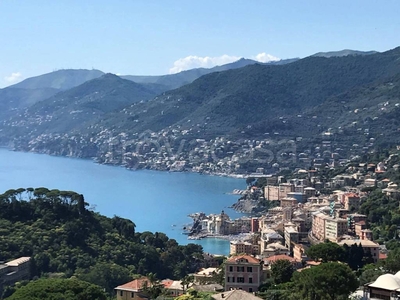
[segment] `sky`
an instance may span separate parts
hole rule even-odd
[[[243,57],[265,62],[273,60],[308,56],[317,52],[347,49],[384,51],[400,46],[400,0],[211,0],[72,0],[0,0],[0,88],[13,84],[27,78],[61,69],[97,69],[107,72],[124,75],[162,75],[198,67],[210,67],[231,62]]]

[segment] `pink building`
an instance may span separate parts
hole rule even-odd
[[[242,255],[238,256],[233,256],[227,259],[225,263],[225,291],[240,289],[251,293],[257,291],[259,286],[261,282],[262,268],[261,261],[252,256],[248,255]]]

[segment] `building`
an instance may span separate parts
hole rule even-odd
[[[294,185],[289,183],[282,183],[278,185],[280,186],[267,185],[264,189],[264,198],[270,201],[280,200],[281,199],[287,197],[287,193],[294,192]]]
[[[137,279],[119,286],[115,288],[117,295],[117,300],[149,300],[150,298],[143,293],[143,288],[147,286],[151,286],[151,284],[148,278],[147,277],[143,277],[138,279]]]
[[[261,261],[254,257],[249,255],[242,255],[238,256],[233,256],[229,258],[225,261],[225,291],[241,289],[250,293],[257,292],[261,282],[262,282],[262,268]]]
[[[161,283],[164,287],[166,291],[169,296],[176,297],[181,295],[185,293],[185,289],[182,283],[182,281],[176,281],[168,279],[164,280]],[[187,287],[191,287],[192,283],[191,284]]]
[[[274,256],[273,256],[266,258],[263,259],[264,263],[264,265],[268,267],[269,268],[271,268],[272,264],[280,260],[286,260],[290,262],[296,270],[302,266],[301,261],[299,261],[292,257],[287,255],[276,255]]]
[[[211,296],[211,297],[216,300],[228,299],[235,300],[260,300],[263,298],[260,298],[251,293],[241,290],[233,290],[231,291],[224,292],[217,294]]]
[[[220,271],[220,269],[219,268],[215,268],[209,267],[211,268],[204,268],[202,269],[198,272],[193,275],[195,284],[196,283],[201,284],[213,283],[215,280],[215,275],[217,275]]]
[[[338,218],[334,218],[321,212],[313,213],[312,229],[312,233],[314,237],[320,241],[323,241],[327,239],[333,242],[337,242],[340,237],[348,233],[348,222],[346,219]]]
[[[23,280],[29,280],[31,275],[30,273],[31,265],[31,257],[20,257],[20,258],[4,263],[0,263],[0,293],[4,286],[8,286],[13,285],[17,282]]]
[[[254,232],[258,232],[260,227],[259,220],[259,219],[254,217],[252,218],[251,219],[251,232],[256,233]]]
[[[249,242],[241,241],[231,241],[230,244],[230,255],[243,254],[253,255],[257,255],[260,254],[260,245],[258,244],[253,244]]]
[[[360,198],[358,194],[352,193],[344,193],[341,198],[341,202],[344,206],[345,209],[349,211],[358,209],[360,205]]]
[[[394,275],[390,274],[384,274],[378,277],[374,282],[364,285],[363,299],[368,300],[373,299],[396,300],[400,298],[400,272],[398,272]]]
[[[334,242],[338,241],[340,237],[347,234],[348,232],[348,223],[346,219],[337,218],[333,218],[329,217],[330,218],[325,219],[325,239],[327,239],[333,242]]]
[[[338,244],[342,246],[346,244],[346,245],[350,247],[355,244],[359,245],[360,243],[362,247],[364,252],[364,255],[368,255],[369,252],[375,263],[379,260],[379,244],[369,240],[362,240],[358,239],[350,240],[352,239],[347,239],[339,242]]]

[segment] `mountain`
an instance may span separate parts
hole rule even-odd
[[[345,50],[337,51],[323,52],[319,52],[311,56],[320,57],[324,57],[328,58],[333,57],[339,57],[353,55],[369,55],[379,53],[376,51],[360,51],[356,50],[344,49]]]
[[[122,78],[133,81],[139,83],[156,83],[165,86],[165,91],[175,89],[190,83],[204,75],[216,72],[218,72],[245,67],[245,66],[255,64],[263,64],[253,60],[242,58],[237,61],[220,66],[216,66],[212,68],[197,68],[180,72],[175,74],[164,75],[156,76],[135,76],[131,75],[121,76]],[[294,62],[299,59],[293,58],[295,59],[288,59],[266,63],[265,64],[272,65],[285,64]]]
[[[89,80],[102,76],[103,72],[96,70],[61,70],[26,79],[19,83],[2,89],[0,89],[0,120],[9,117],[17,110],[25,108],[54,95],[61,91],[69,89],[81,84],[88,80]]]
[[[33,77],[26,79],[21,82],[11,86],[8,88],[31,89],[50,88],[58,90],[66,90],[72,88],[81,84],[89,80],[97,78],[105,74],[101,71],[97,70],[73,69],[66,69],[62,70],[59,70],[49,73]]]
[[[399,48],[391,51],[364,56],[352,56],[325,58],[321,57],[309,57],[290,64],[275,66],[254,64],[243,68],[205,75],[191,83],[180,88],[166,93],[154,100],[128,108],[123,114],[118,113],[103,120],[102,125],[106,124],[112,128],[130,129],[139,132],[149,129],[154,131],[158,131],[171,126],[178,126],[185,129],[190,129],[196,124],[200,124],[199,135],[211,136],[233,134],[245,131],[254,134],[254,130],[243,129],[259,121],[282,117],[296,116],[324,103],[330,97],[340,94],[352,89],[394,76],[400,72]],[[261,135],[265,132],[261,130],[256,133]],[[132,119],[136,120],[133,124]]]
[[[239,170],[249,170],[248,160],[240,164],[237,159],[248,156],[249,147],[256,147],[255,141],[271,146],[273,142],[278,144],[283,141],[296,141],[296,152],[316,150],[316,157],[323,155],[319,149],[327,146],[323,142],[327,140],[331,151],[338,149],[365,151],[376,145],[387,145],[399,142],[400,114],[400,47],[389,51],[367,55],[349,55],[338,57],[309,57],[286,64],[276,65],[251,64],[241,68],[207,74],[182,87],[161,93],[147,101],[130,100],[131,104],[121,100],[120,105],[108,106],[109,101],[102,102],[102,97],[96,97],[90,102],[85,97],[93,97],[94,89],[90,93],[80,92],[55,97],[26,110],[22,116],[4,122],[0,129],[0,143],[11,144],[17,149],[31,150],[60,155],[70,155],[82,157],[95,157],[101,162],[170,170],[176,167],[176,160],[183,164],[190,162],[190,169],[211,172],[231,170],[232,165],[227,164],[234,157]],[[218,162],[217,155],[208,158],[210,152],[228,156],[210,167],[210,161]],[[108,109],[96,110],[90,105],[101,106],[105,105]],[[180,155],[172,155],[170,149],[180,150]],[[110,95],[115,82],[103,94]],[[119,145],[119,150],[112,150],[109,145]],[[129,160],[125,159],[125,152],[132,156]],[[119,79],[125,85],[130,81]],[[107,75],[115,80],[117,76]],[[143,161],[137,162],[139,156]]]
[[[36,103],[25,110],[19,116],[15,116],[12,120],[21,126],[28,123],[30,128],[37,132],[66,132],[92,123],[105,114],[114,111],[119,110],[136,102],[142,101],[146,101],[156,96],[160,92],[157,85],[144,85],[129,81],[112,74],[106,74],[98,78],[90,80],[74,88],[58,93],[51,97]]]

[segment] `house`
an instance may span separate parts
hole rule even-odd
[[[184,294],[186,289],[192,286],[192,283],[190,283],[186,288],[186,284],[184,288],[182,281],[176,281],[168,279],[164,279],[166,280],[162,280],[161,283],[164,287],[167,292],[168,295],[174,297],[180,296],[180,295]]]
[[[215,268],[209,267],[211,268],[204,268],[202,269],[198,272],[193,275],[194,279],[194,282],[197,283],[201,284],[210,283],[215,281],[215,275],[217,275],[220,271],[220,269],[219,268]]]
[[[262,268],[261,261],[254,257],[249,255],[241,255],[237,256],[233,256],[229,258],[225,261],[225,291],[240,289],[251,293],[257,291],[259,286],[262,281]]]
[[[143,278],[136,279],[132,281],[119,286],[115,288],[115,289],[117,293],[117,300],[149,300],[150,298],[143,293],[143,289],[147,286],[151,286],[150,280],[146,277],[141,277]]]
[[[398,272],[394,275],[390,274],[384,274],[378,277],[374,282],[364,285],[363,299],[367,300],[371,299],[375,299],[394,300],[399,299],[400,295],[400,272]]]
[[[221,299],[228,300],[259,300],[263,298],[258,297],[251,293],[241,290],[230,290],[232,291],[228,291],[213,295],[212,296],[213,299],[218,300],[223,300]]]
[[[292,257],[287,255],[276,255],[274,256],[273,256],[266,258],[263,259],[265,267],[266,265],[268,269],[269,268],[277,261],[280,260],[286,260],[290,262],[296,270],[302,266],[301,261],[299,261]]]

